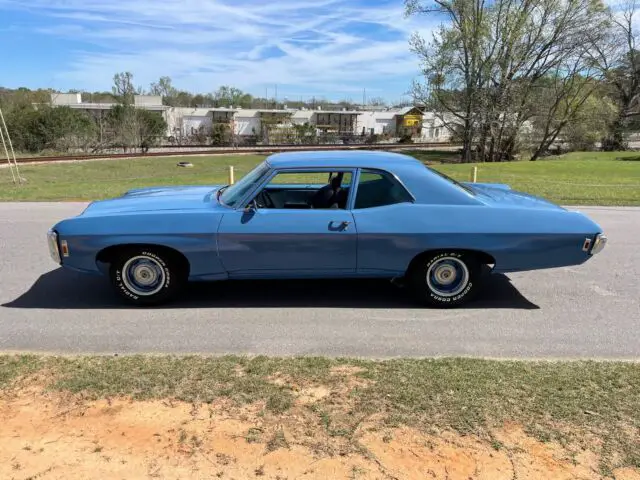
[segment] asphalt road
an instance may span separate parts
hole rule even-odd
[[[193,285],[180,303],[156,309],[138,309],[122,305],[105,280],[62,271],[50,260],[45,239],[46,230],[57,220],[80,212],[84,204],[0,203],[0,350],[57,353],[184,353],[359,356],[376,357],[457,355],[512,358],[519,357],[640,359],[640,208],[580,208],[603,226],[611,240],[604,251],[585,265],[572,268],[493,276],[482,298],[462,309],[447,311],[419,307],[388,282],[373,281],[305,282],[230,282]]]

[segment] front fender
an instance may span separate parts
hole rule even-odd
[[[53,228],[58,232],[60,240],[67,240],[68,256],[63,259],[62,266],[90,273],[106,273],[105,265],[98,261],[98,256],[103,249],[123,245],[157,245],[173,249],[184,255],[190,263],[190,279],[224,276],[226,273],[220,261],[217,250],[217,228],[223,215],[210,212],[198,213],[177,212],[163,215],[129,215],[102,217],[76,217],[59,223]]]

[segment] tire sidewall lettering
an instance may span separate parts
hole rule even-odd
[[[463,291],[452,297],[445,297],[438,295],[429,289],[428,284],[426,284],[427,290],[429,293],[429,297],[439,303],[445,304],[456,303],[460,301],[472,291],[474,283],[469,279]],[[446,253],[440,253],[432,257],[425,265],[425,273],[433,263],[444,257],[454,257],[458,259],[462,259],[463,255],[457,252]]]
[[[171,271],[167,266],[166,262],[159,256],[153,252],[143,251],[138,254],[154,259],[153,260],[158,262],[164,273],[165,279],[163,286],[163,290],[168,290],[171,286]],[[126,296],[134,300],[138,300],[140,296],[135,294],[127,288],[122,278],[122,271],[119,267],[115,272],[115,279],[118,289]],[[122,261],[121,263],[125,263],[128,258]],[[154,297],[158,295],[157,293],[150,297]]]
[[[120,269],[117,269],[115,275],[116,279],[117,287],[123,294],[135,300],[137,300],[139,297],[127,289],[123,281],[122,280],[122,273]]]
[[[164,260],[159,256],[152,252],[144,251],[140,253],[157,261],[160,265],[165,275],[165,282],[163,286],[164,290],[170,288],[171,282],[171,273]]]

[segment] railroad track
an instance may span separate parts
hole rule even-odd
[[[41,163],[48,163],[81,160],[100,160],[134,158],[179,156],[190,156],[220,154],[249,153],[260,154],[269,154],[288,151],[351,150],[393,150],[431,148],[452,148],[461,147],[461,144],[441,143],[390,144],[362,145],[302,145],[298,146],[286,145],[275,145],[235,148],[229,147],[183,147],[192,150],[180,150],[158,151],[143,153],[127,153],[93,154],[57,156],[22,157],[16,159],[18,164]],[[191,149],[198,148],[198,150]]]

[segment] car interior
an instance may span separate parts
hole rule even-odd
[[[314,183],[302,183],[298,181],[287,183],[271,182],[255,198],[258,208],[285,209],[319,209],[335,208],[346,209],[350,185],[344,183],[345,177],[345,172],[331,172],[325,185]],[[350,171],[346,176],[351,177]]]
[[[296,174],[285,173],[277,175],[255,198],[257,208],[278,209],[346,209],[351,189],[351,172],[330,172],[324,185],[318,182],[326,173]],[[367,208],[398,203],[411,200],[406,191],[394,182],[386,175],[376,172],[362,172],[360,178],[356,194],[355,208]]]

